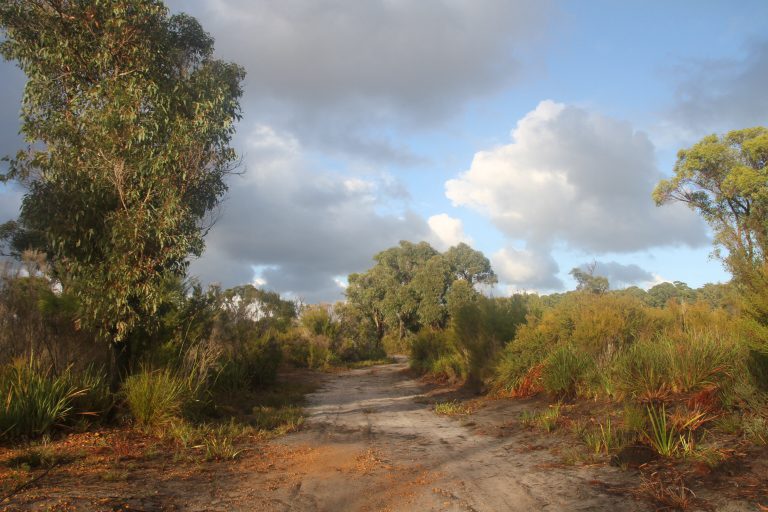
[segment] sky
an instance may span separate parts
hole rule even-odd
[[[694,287],[730,279],[720,262],[711,258],[711,237],[706,225],[684,205],[655,206],[650,196],[656,182],[672,173],[677,151],[712,133],[768,124],[768,40],[764,28],[768,7],[764,0],[717,1],[605,0],[171,0],[169,9],[194,15],[215,39],[217,57],[242,64],[246,70],[242,119],[233,143],[242,158],[242,174],[229,177],[229,190],[201,258],[193,261],[189,271],[203,282],[229,286],[251,282],[307,302],[342,300],[347,274],[370,268],[374,254],[403,240],[427,241],[440,250],[465,241],[488,256],[500,280],[493,293],[500,296],[519,291],[555,292],[575,288],[569,270],[590,264],[616,288],[679,280]],[[10,63],[0,63],[0,155],[12,154],[24,144],[18,133],[18,112],[25,77]],[[0,222],[16,216],[23,192],[15,186],[0,187]]]

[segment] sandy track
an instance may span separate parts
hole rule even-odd
[[[493,511],[568,510],[647,510],[646,506],[628,497],[603,493],[598,483],[618,482],[627,476],[614,468],[563,466],[561,457],[552,454],[546,446],[536,445],[542,435],[518,429],[503,437],[481,434],[471,427],[475,422],[437,416],[423,398],[424,387],[407,375],[405,362],[396,364],[351,371],[337,376],[309,398],[309,430],[283,440],[287,447],[308,447],[305,458],[298,457],[294,466],[285,468],[292,476],[288,494],[277,489],[272,497],[263,496],[265,509],[304,511],[372,510],[422,511],[429,510]],[[504,414],[517,416],[517,412],[507,410]]]

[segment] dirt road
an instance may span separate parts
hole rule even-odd
[[[478,429],[480,419],[473,416],[458,419],[435,415],[424,394],[425,388],[405,372],[405,362],[356,370],[336,376],[310,398],[308,430],[282,440],[287,448],[297,450],[297,457],[279,470],[286,478],[275,482],[270,493],[258,493],[263,510],[308,511],[376,510],[413,511],[439,510],[454,511],[609,510],[619,507],[622,511],[647,510],[647,505],[626,496],[601,492],[605,483],[617,483],[628,476],[615,468],[564,465],[559,449],[547,436],[521,428],[503,430],[504,421],[516,419],[519,414],[508,405],[503,412],[484,407],[482,423],[502,426],[489,432]]]
[[[503,511],[654,510],[650,500],[634,498],[642,479],[638,471],[614,468],[601,462],[588,465],[584,445],[565,429],[551,436],[521,425],[520,413],[548,406],[545,399],[487,401],[471,415],[448,417],[435,414],[433,404],[455,396],[456,390],[426,386],[407,373],[404,359],[397,364],[371,367],[322,377],[323,385],[309,397],[307,426],[299,432],[270,440],[254,439],[237,447],[243,450],[236,461],[205,462],[197,455],[159,451],[163,443],[128,429],[71,435],[59,441],[55,448],[71,454],[84,453],[76,461],[39,474],[28,488],[0,504],[0,511],[54,510],[59,511],[207,511],[329,512],[364,511]],[[694,488],[698,499],[709,492],[705,509],[732,512],[759,509],[757,505],[735,500],[726,491],[742,489],[757,495],[766,488],[762,470],[755,471],[758,461],[745,458],[727,470],[748,469],[740,479],[720,481],[719,487],[701,483]]]

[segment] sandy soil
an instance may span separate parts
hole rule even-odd
[[[315,447],[321,460],[308,460],[306,469],[298,463],[293,476],[291,493],[277,492],[275,496],[264,496],[264,509],[269,510],[378,510],[417,511],[434,510],[465,511],[596,510],[620,507],[626,511],[648,509],[631,498],[606,493],[601,490],[602,484],[618,484],[627,477],[617,469],[602,467],[568,467],[561,464],[563,458],[549,450],[541,434],[520,429],[506,434],[484,432],[478,429],[478,419],[472,417],[461,419],[438,416],[430,409],[423,385],[406,374],[404,363],[342,373],[311,398],[309,430],[284,440],[288,445]],[[511,420],[519,416],[519,411],[508,409],[501,414]],[[354,460],[365,470],[350,471],[347,466]],[[313,471],[315,464],[320,464],[327,471]]]
[[[564,455],[574,442],[561,435],[548,435],[523,427],[518,421],[521,411],[540,405],[524,400],[490,402],[470,416],[450,417],[435,415],[430,403],[449,396],[447,390],[425,385],[408,374],[405,362],[350,371],[328,376],[319,391],[309,396],[307,428],[276,440],[256,443],[236,462],[185,464],[162,457],[153,461],[137,457],[121,481],[111,482],[82,466],[96,467],[96,463],[82,463],[79,468],[61,469],[0,506],[0,510],[54,510],[323,511],[499,511],[654,510],[654,506],[636,492],[639,480],[638,471],[618,469],[606,464],[566,464]],[[721,499],[717,506],[707,505],[708,510],[759,510],[758,505]]]

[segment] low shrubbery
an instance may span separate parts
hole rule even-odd
[[[81,421],[97,419],[111,408],[113,402],[103,373],[92,367],[80,372],[68,368],[57,374],[49,368],[44,368],[32,358],[25,360],[19,360],[0,369],[0,439],[32,438],[48,433],[56,426],[72,426]]]
[[[446,330],[424,330],[409,338],[413,369],[456,382],[466,382],[474,375],[504,396],[528,396],[542,391],[557,401],[572,401],[580,398],[615,404],[624,414],[577,432],[593,453],[607,453],[633,442],[643,442],[663,456],[683,456],[710,460],[714,447],[701,445],[707,429],[719,428],[725,417],[735,418],[729,431],[762,444],[768,437],[765,418],[767,359],[743,338],[739,312],[731,300],[721,306],[715,301],[677,302],[671,299],[662,307],[654,306],[641,289],[628,291],[592,293],[584,291],[540,298],[528,297],[526,324],[518,325],[507,339],[489,332],[490,316],[475,303],[453,317]],[[522,422],[551,430],[557,423],[559,408],[524,417]],[[689,290],[691,298],[698,292]]]

